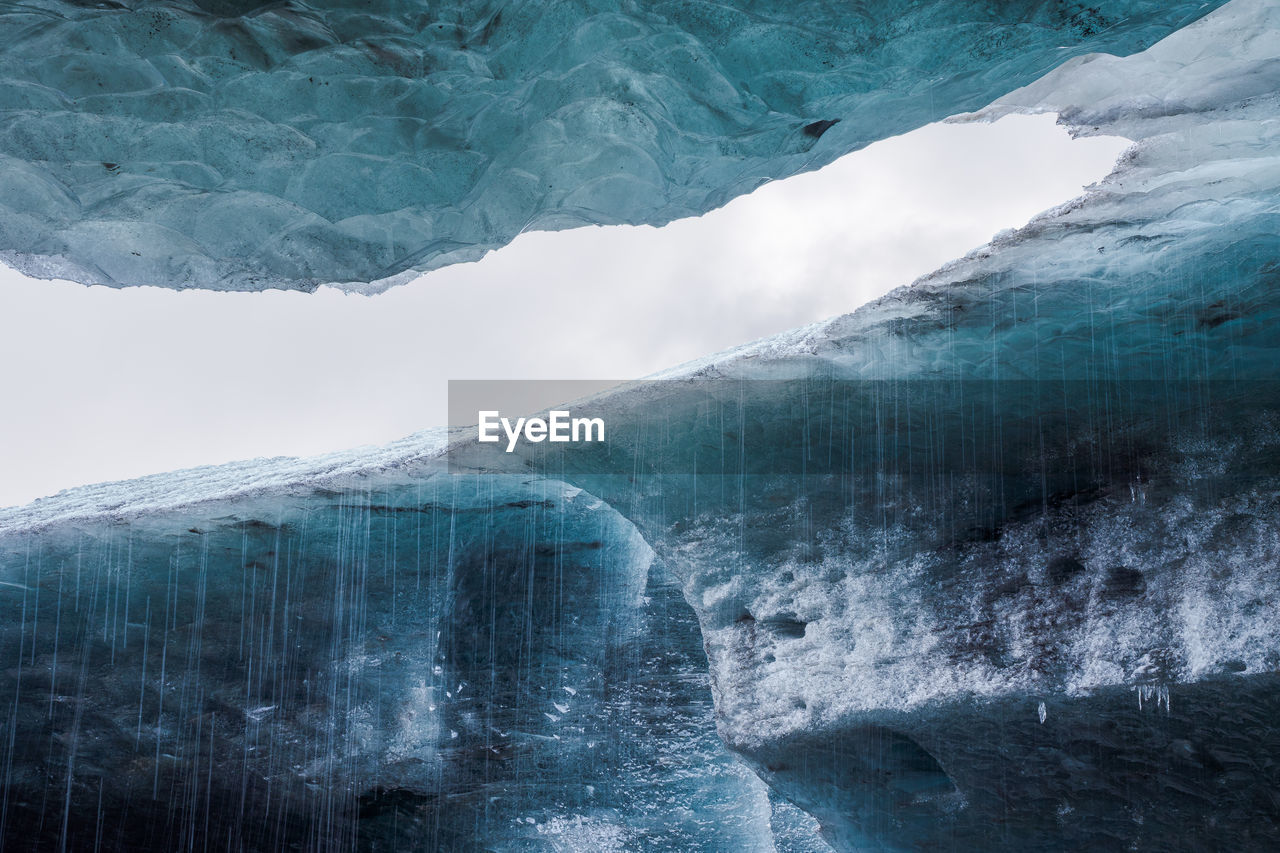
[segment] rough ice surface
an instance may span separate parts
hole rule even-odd
[[[735,0],[731,2],[389,2],[370,7],[341,0],[260,3],[247,0],[133,0],[98,3],[34,0],[0,7],[0,259],[32,275],[104,284],[254,290],[272,287],[310,289],[332,281],[363,289],[386,287],[422,270],[476,257],[525,231],[610,223],[657,224],[707,211],[767,181],[819,166],[855,148],[989,102],[1073,56],[1097,50],[1131,54],[1220,3],[1126,0],[1100,5],[1065,0],[986,3]]]
[[[374,453],[199,470],[70,492],[0,513],[0,630],[4,839],[15,848],[178,849],[208,837],[217,848],[588,850],[1268,850],[1280,846],[1280,469],[1280,147],[1280,10],[1262,0],[1236,0],[1137,55],[1082,57],[981,111],[1056,110],[1079,133],[1121,133],[1136,142],[1111,177],[1080,199],[856,313],[695,363],[604,397],[625,475],[571,460],[554,476],[515,472],[501,451],[458,451],[473,473],[448,473],[438,433]],[[833,443],[839,425],[859,441]]]
[[[0,643],[17,667],[6,694],[4,836],[6,849],[450,850],[772,850],[769,796],[763,783],[728,753],[715,733],[702,646],[693,615],[632,525],[591,495],[552,481],[419,476],[400,484],[384,475],[379,484],[269,491],[123,520],[61,525],[36,539],[22,535],[5,539],[3,593],[17,611],[0,626]],[[813,820],[792,808],[791,831],[814,833]],[[50,813],[46,794],[57,789],[60,805]]]

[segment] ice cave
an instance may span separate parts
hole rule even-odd
[[[759,185],[932,120],[983,121],[1014,112],[1054,113],[1077,134],[1114,134],[1134,141],[1112,174],[1082,197],[853,313],[703,359],[592,398],[611,426],[607,451],[506,453],[462,430],[430,429],[375,451],[236,463],[75,489],[0,513],[0,763],[0,844],[6,850],[1120,851],[1277,850],[1280,834],[1280,8],[1272,3],[1031,2],[387,4],[32,0],[0,9],[0,237],[6,263],[34,275],[121,286],[311,289],[326,281],[374,288],[502,246],[522,230],[695,216]]]

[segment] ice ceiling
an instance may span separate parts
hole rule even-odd
[[[526,230],[612,223],[660,223],[706,211],[769,180],[822,165],[848,151],[988,102],[1076,55],[1094,51],[1131,54],[1208,11],[1216,2],[1018,0],[998,3],[885,2],[473,2],[301,3],[34,0],[0,7],[0,258],[28,274],[90,283],[248,290],[275,288],[311,289],[325,282],[380,288],[419,271],[475,257]]]

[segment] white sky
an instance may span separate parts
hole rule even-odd
[[[303,455],[386,441],[446,421],[446,380],[484,378],[631,379],[743,342],[848,311],[986,242],[991,236],[1073,196],[1108,172],[1127,142],[1113,138],[1072,141],[1050,116],[1011,116],[993,124],[932,125],[856,152],[817,172],[771,183],[715,212],[662,227],[611,227],[526,235],[477,263],[450,267],[373,298],[323,288],[315,294],[179,292],[150,287],[121,290],[33,280],[0,266],[0,506],[21,503],[71,486],[256,456]]]

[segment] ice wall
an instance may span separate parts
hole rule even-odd
[[[707,637],[721,731],[779,789],[813,812],[840,847],[1007,849],[1140,849],[1267,848],[1280,836],[1274,791],[1277,642],[1276,437],[1280,245],[1276,129],[1280,19],[1271,4],[1238,1],[1132,58],[1080,58],[986,111],[1054,109],[1079,133],[1120,133],[1138,142],[1109,180],[1087,196],[949,267],[845,318],[701,367],[707,375],[830,376],[885,382],[870,398],[901,405],[870,434],[882,441],[924,432],[919,448],[945,449],[927,401],[891,389],[903,380],[990,382],[974,400],[1009,429],[978,429],[990,455],[964,464],[911,465],[910,442],[890,450],[873,476],[758,484],[678,537],[672,558]],[[1016,459],[1001,451],[1046,435],[1076,436]],[[789,447],[778,434],[761,436],[760,451]],[[1056,434],[1050,421],[1066,411],[1077,426]],[[805,404],[814,418],[828,402],[817,394]],[[1044,421],[1017,420],[1018,411],[1043,413]]]
[[[586,224],[659,223],[704,212],[766,181],[822,165],[845,152],[958,112],[976,109],[1071,57],[1096,49],[1131,54],[1219,4],[1126,0],[1095,7],[1081,2],[923,3],[635,2],[381,3],[376,10],[340,0],[270,3],[212,0],[87,4],[70,0],[38,0],[0,8],[0,259],[31,275],[105,284],[252,290],[275,287],[307,290],[327,282],[382,288],[422,270],[471,259],[529,229],[558,229]]]
[[[203,502],[199,508],[154,512],[125,521],[106,518],[4,537],[0,647],[4,660],[4,775],[0,828],[5,849],[237,850],[773,850],[766,786],[727,753],[713,728],[705,664],[693,615],[632,525],[591,495],[561,483],[498,477],[462,478],[421,470],[411,479],[385,475]],[[812,820],[784,802],[776,809],[793,834],[815,838]]]

